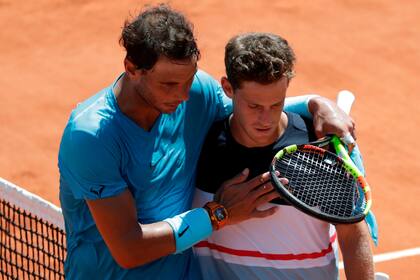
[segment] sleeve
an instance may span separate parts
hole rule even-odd
[[[211,117],[211,122],[217,121],[226,118],[232,111],[232,103],[231,99],[227,97],[222,88],[219,82],[218,83],[215,79],[205,72],[201,70],[199,70],[196,75],[197,75],[197,79],[192,86],[192,92],[200,92],[205,99],[204,103]]]
[[[121,157],[117,147],[112,147],[112,141],[104,142],[96,135],[83,131],[74,131],[64,135],[60,146],[59,163],[60,174],[62,178],[69,185],[76,199],[91,199],[91,200],[109,197],[117,195],[123,191],[127,186],[120,173]]]
[[[290,97],[286,97],[285,102],[284,111],[292,112],[300,115],[301,117],[311,119],[312,121],[312,116],[308,109],[308,106],[309,100],[318,95],[301,95],[303,96]]]

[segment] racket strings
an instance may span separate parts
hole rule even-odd
[[[286,187],[292,195],[316,211],[330,215],[341,217],[351,217],[363,211],[365,202],[359,190],[357,182],[345,169],[341,161],[337,161],[336,158],[327,153],[323,154],[305,151],[306,152],[297,151],[290,154],[286,154],[276,162],[276,168],[281,175],[289,179],[289,183]]]

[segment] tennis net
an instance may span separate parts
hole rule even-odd
[[[28,279],[32,280],[45,279],[64,279],[64,261],[66,253],[66,248],[63,217],[60,208],[37,196],[5,180],[0,177],[0,279]]]

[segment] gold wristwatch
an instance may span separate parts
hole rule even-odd
[[[211,202],[206,203],[204,207],[207,211],[211,220],[212,225],[215,230],[218,230],[224,226],[225,226],[228,218],[228,213],[225,207],[222,205],[216,202],[213,201]]]

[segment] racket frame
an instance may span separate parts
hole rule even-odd
[[[305,213],[319,219],[335,224],[346,224],[357,223],[364,219],[371,207],[371,201],[370,188],[363,175],[351,160],[339,138],[336,136],[330,136],[315,142],[316,145],[307,144],[299,145],[291,145],[280,150],[275,156],[270,167],[270,172],[272,181],[275,188],[288,203]],[[291,193],[287,189],[280,181],[276,174],[275,161],[283,157],[285,153],[293,153],[298,150],[308,150],[322,154],[327,153],[338,161],[342,162],[344,167],[358,182],[362,187],[366,202],[366,205],[364,211],[352,217],[342,217],[316,211],[312,207],[301,201]],[[338,154],[338,155],[319,147],[318,145],[323,146],[329,144],[331,141],[332,143]]]

